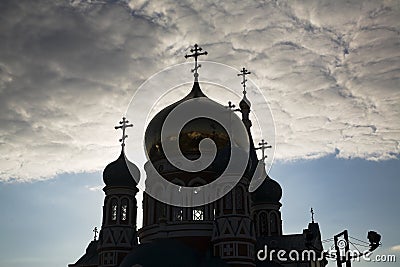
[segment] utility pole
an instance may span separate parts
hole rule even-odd
[[[349,231],[345,230],[344,231],[334,236],[334,241],[336,253],[336,257],[337,267],[342,267],[344,262],[346,267],[351,267],[351,256],[349,253],[349,245],[348,232]],[[344,248],[344,255],[342,256],[341,252]],[[343,236],[343,239],[338,240],[340,239],[338,238],[342,236]]]

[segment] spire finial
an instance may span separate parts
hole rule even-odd
[[[314,213],[315,215],[313,208],[311,207],[310,211],[311,215],[312,223],[314,223]]]
[[[207,55],[208,53],[207,51],[201,52],[199,52],[203,49],[196,44],[193,46],[195,47],[190,49],[190,50],[193,54],[188,55],[187,53],[185,56],[185,58],[194,57],[195,59],[195,67],[190,71],[194,72],[195,81],[196,81],[197,83],[199,74],[198,75],[198,70],[201,66],[201,64],[198,64],[197,59],[199,56],[203,55]]]
[[[125,139],[129,136],[125,134],[125,132],[126,128],[131,127],[133,127],[133,124],[127,124],[129,123],[128,119],[127,121],[125,116],[124,118],[123,116],[122,121],[119,122],[120,125],[119,126],[115,126],[115,129],[122,129],[122,138],[118,141],[121,142],[121,145],[123,149],[125,145]]]
[[[247,92],[246,91],[246,84],[247,80],[245,76],[249,74],[251,74],[251,72],[249,72],[244,66],[240,72],[242,72],[236,75],[238,76],[242,76],[243,78],[242,82],[241,83],[243,86],[243,94],[245,98]]]
[[[265,150],[269,148],[272,148],[272,146],[267,144],[269,143],[267,142],[263,139],[257,144],[261,147],[255,148],[255,150],[261,149],[262,153],[262,156],[261,161],[263,161],[264,163],[264,161],[267,157],[266,153],[265,155]]]
[[[94,241],[98,240],[97,239],[97,236],[98,230],[96,226],[93,230],[94,234]]]

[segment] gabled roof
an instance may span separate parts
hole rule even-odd
[[[98,241],[96,240],[90,242],[86,250],[86,253],[74,264],[70,264],[67,266],[72,267],[91,267],[98,266],[98,256],[97,249]]]

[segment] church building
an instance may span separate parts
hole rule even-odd
[[[98,238],[90,242],[84,255],[68,267],[152,267],[159,266],[184,267],[217,266],[246,267],[280,266],[291,267],[322,267],[327,265],[325,258],[319,254],[322,250],[321,235],[318,223],[313,221],[299,234],[284,234],[282,228],[281,201],[282,189],[279,183],[268,176],[264,168],[263,174],[264,182],[253,192],[249,193],[249,186],[257,165],[264,162],[264,155],[260,160],[256,153],[256,149],[267,149],[266,142],[261,142],[259,147],[255,147],[251,131],[252,123],[250,119],[251,104],[246,95],[246,84],[245,75],[250,73],[244,67],[240,75],[243,75],[243,97],[238,106],[241,121],[247,132],[250,148],[246,170],[237,183],[229,192],[219,199],[198,207],[188,207],[174,206],[160,201],[148,194],[148,187],[143,194],[143,221],[141,229],[137,229],[137,205],[136,196],[138,192],[139,170],[125,155],[125,129],[131,126],[125,118],[119,124],[123,132],[121,153],[117,159],[106,166],[103,172],[104,192],[103,218]],[[153,170],[148,167],[150,163],[164,179],[176,185],[188,187],[197,187],[210,183],[219,177],[225,168],[230,156],[231,145],[228,132],[223,126],[208,118],[196,118],[187,123],[182,129],[178,136],[181,152],[188,159],[199,158],[199,142],[205,138],[213,139],[217,149],[215,160],[204,170],[197,172],[182,171],[167,161],[161,142],[161,131],[163,123],[174,108],[181,103],[195,98],[208,98],[201,89],[197,71],[199,67],[197,63],[197,56],[208,54],[196,45],[188,57],[195,57],[195,78],[191,89],[184,98],[166,107],[153,117],[147,127],[144,139],[149,161],[144,166],[146,173],[145,182],[147,187],[152,180]],[[153,187],[157,194],[163,194],[164,187]]]

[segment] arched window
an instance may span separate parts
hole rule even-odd
[[[277,216],[275,212],[271,212],[270,217],[270,221],[271,235],[277,235],[278,233],[278,221]]]
[[[180,194],[181,187],[183,187],[186,185],[185,184],[182,180],[178,178],[174,178],[171,182],[176,185],[179,186],[178,190],[167,190],[171,195],[171,200],[174,200],[183,203],[183,198],[181,192]],[[184,210],[182,207],[176,206],[172,206],[171,211],[172,211],[169,219],[173,221],[183,221],[184,219]]]
[[[259,217],[259,230],[261,235],[264,236],[268,236],[268,225],[267,214],[264,212],[262,212]]]
[[[123,200],[122,198],[121,205],[121,222],[123,223],[127,223],[128,221],[128,199],[124,198]]]
[[[155,214],[154,223],[156,223],[157,224],[161,218],[165,218],[165,204],[162,203],[156,200],[155,203]]]
[[[237,213],[242,214],[244,213],[244,197],[243,188],[239,186],[235,190],[236,208]]]
[[[150,225],[154,223],[155,209],[155,200],[153,198],[146,194],[146,197],[147,205],[144,210],[146,210],[147,216],[147,224],[145,225]]]
[[[116,199],[112,199],[111,201],[110,210],[110,218],[111,222],[115,223],[117,219],[118,204]]]
[[[225,195],[223,199],[224,203],[224,213],[231,213],[233,208],[232,197],[232,191],[229,192]]]
[[[182,221],[183,219],[183,208],[179,207],[177,207],[173,206],[172,209],[173,213],[173,217],[172,220],[175,221]]]

